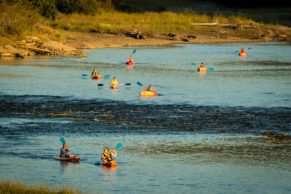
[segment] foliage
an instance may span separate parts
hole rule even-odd
[[[169,12],[163,12],[159,13],[155,12],[131,13],[127,13],[115,11],[104,11],[95,16],[91,16],[80,14],[73,14],[69,15],[61,16],[53,23],[54,27],[61,28],[70,31],[95,32],[108,33],[123,32],[127,32],[135,29],[141,31],[145,33],[170,33],[168,32],[177,33],[187,33],[192,31],[198,28],[192,25],[193,22],[202,23],[214,22],[216,18],[220,23],[248,24],[253,21],[239,16],[229,16],[227,17],[222,15],[216,16],[210,16],[202,14],[198,14],[194,12],[183,12],[179,13]]]
[[[41,17],[37,12],[30,9],[26,7],[26,8],[17,4],[10,5],[6,4],[2,4],[0,7],[0,34],[4,36],[10,35],[17,36],[21,36],[26,34],[29,33],[35,32],[37,29],[37,24],[41,23],[42,21]]]
[[[0,182],[0,193],[15,194],[23,193],[36,194],[81,194],[79,193],[81,192],[70,189],[64,189],[54,188],[43,186],[27,186],[21,183],[15,183],[7,181],[4,181]]]

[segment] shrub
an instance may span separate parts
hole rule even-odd
[[[35,11],[32,10],[26,7],[21,6],[17,4],[12,5],[2,4],[1,3],[0,10],[0,34],[5,36],[10,35],[22,36],[28,33],[31,33],[37,30],[37,24],[42,22],[41,16]]]

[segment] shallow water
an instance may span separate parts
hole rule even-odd
[[[103,49],[87,50],[88,57],[84,58],[59,57],[55,58],[31,58],[22,60],[0,61],[0,180],[13,180],[33,184],[56,185],[77,188],[84,192],[103,193],[291,193],[291,144],[290,140],[274,140],[266,138],[262,133],[269,131],[291,135],[291,46],[284,44],[262,44],[180,45],[173,47],[140,47],[135,54],[136,66],[129,70],[123,63],[134,48]],[[94,165],[100,156],[103,146],[113,147],[120,142],[124,145],[118,153],[118,168],[112,169]],[[81,73],[89,74],[95,64],[103,75],[117,76],[120,83],[131,83],[131,86],[120,86],[119,91],[113,91],[108,88],[109,79],[100,81],[82,79]],[[53,160],[61,146],[59,139],[61,135],[65,137],[72,151],[81,156],[80,164],[66,163]],[[143,100],[138,93],[143,87],[136,85],[138,81],[145,85],[152,83],[162,96]],[[204,75],[198,74],[192,64],[202,62],[215,70]],[[239,58],[237,51],[242,47],[248,48],[248,57]],[[49,113],[70,113],[71,117],[61,118],[50,117]],[[97,83],[104,83],[105,87],[97,87]]]
[[[87,50],[87,58],[42,58],[38,60],[27,59],[18,61],[6,62],[1,62],[0,84],[1,83],[1,94],[22,95],[54,95],[88,99],[93,98],[124,101],[129,103],[186,104],[216,106],[281,107],[291,107],[291,47],[286,44],[262,44],[242,45],[238,44],[216,45],[180,45],[176,47],[146,47],[138,48],[135,57],[137,64],[133,69],[128,69],[124,62],[127,56],[132,52],[131,48],[105,49]],[[120,83],[131,83],[131,87],[123,86],[117,91],[110,90],[108,86],[109,80],[97,81],[105,84],[103,88],[97,87],[97,82],[89,79],[82,79],[80,74],[85,73],[89,74],[95,65],[103,75],[117,76]],[[151,100],[141,100],[138,92],[144,88],[137,85],[138,81],[147,86],[151,82],[162,96]],[[201,75],[196,72],[196,66],[192,66],[191,63],[199,63],[204,62],[208,67],[213,68],[215,72],[210,72],[206,75]],[[249,48],[247,57],[239,58],[237,51],[242,47]]]

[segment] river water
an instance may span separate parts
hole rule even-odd
[[[274,141],[266,138],[263,133],[268,131],[289,135],[291,131],[291,45],[275,43],[251,44],[179,45],[168,47],[138,47],[134,56],[137,64],[130,69],[123,63],[135,48],[98,49],[86,50],[87,58],[59,57],[38,57],[19,60],[0,60],[0,135],[0,180],[21,181],[30,184],[41,184],[73,187],[84,192],[103,193],[291,193],[291,140]],[[103,146],[114,147],[118,142],[124,145],[118,152],[118,167],[113,169],[94,165],[100,156]],[[59,139],[64,136],[72,151],[82,157],[79,164],[63,163],[53,160],[61,146]],[[81,74],[89,74],[95,65],[102,75],[116,76],[120,83],[130,83],[129,87],[121,84],[119,90],[113,91],[108,87],[110,79],[95,81],[83,78]],[[151,82],[160,95],[153,98],[139,98],[139,91]],[[210,69],[206,74],[198,74],[195,64],[202,62]],[[49,116],[50,113],[71,113],[71,117],[54,118]],[[243,47],[247,49],[249,56],[242,58],[238,56],[238,50]],[[96,86],[101,83],[105,86]],[[143,86],[135,83],[140,82]]]

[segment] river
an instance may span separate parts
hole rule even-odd
[[[24,182],[28,184],[42,184],[76,188],[83,192],[104,193],[291,193],[291,140],[276,141],[266,138],[264,132],[270,132],[291,135],[291,45],[276,43],[257,43],[255,44],[218,44],[180,45],[164,47],[138,47],[134,56],[136,64],[132,69],[123,64],[134,48],[94,49],[86,50],[87,58],[61,57],[33,57],[20,60],[0,60],[0,145],[0,179]],[[96,165],[104,146],[114,147],[118,142],[124,145],[118,152],[118,168],[106,168]],[[59,137],[64,137],[74,153],[81,156],[81,160],[78,164],[55,161],[53,157],[57,156],[61,145]],[[153,98],[140,98],[139,93],[147,84],[152,84],[160,95]],[[81,74],[89,74],[95,65],[102,75],[111,76],[98,81],[84,78]],[[110,90],[109,85],[110,79],[115,75],[120,83],[129,85],[121,85],[118,90]],[[201,74],[196,71],[197,65],[202,62],[210,69],[206,74]],[[247,48],[248,56],[243,58],[237,55],[241,47]],[[50,117],[49,113],[70,113],[70,117]]]

